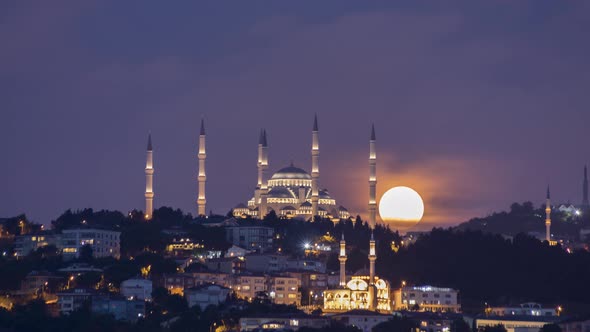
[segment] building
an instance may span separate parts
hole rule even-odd
[[[394,310],[413,310],[439,312],[460,312],[460,305],[458,302],[458,291],[450,288],[446,288],[427,286],[405,286],[400,289],[394,291]]]
[[[391,315],[378,313],[378,312],[366,310],[357,309],[341,313],[330,316],[331,319],[338,321],[348,326],[353,326],[359,329],[363,332],[371,332],[374,326],[387,321],[391,319]]]
[[[235,245],[233,245],[226,251],[225,256],[226,257],[243,257],[248,254],[252,252],[251,251],[240,247]]]
[[[163,276],[163,287],[164,287],[174,294],[178,294],[182,295],[186,289],[205,284],[215,284],[230,288],[233,284],[231,276],[226,273],[207,271],[201,272],[169,274]]]
[[[580,317],[576,318],[566,319],[562,321],[558,324],[562,331],[563,332],[586,332],[590,331],[590,317],[586,316],[584,317]]]
[[[62,231],[61,240],[62,251],[64,259],[71,259],[79,257],[80,251],[83,246],[88,245],[92,248],[93,257],[111,257],[120,258],[120,232],[100,229],[68,229]]]
[[[397,316],[408,318],[417,324],[420,332],[450,332],[454,321],[463,320],[463,316],[461,314],[448,312],[440,312],[422,311],[420,312],[412,311],[395,312]]]
[[[199,306],[201,310],[205,310],[209,305],[218,305],[226,301],[228,297],[231,292],[231,289],[220,285],[210,284],[204,284],[202,285],[193,287],[185,290],[184,295],[187,301],[189,307]]]
[[[288,269],[288,257],[284,255],[276,254],[251,254],[246,256],[245,257],[245,267],[247,271],[265,273],[275,273],[283,271]]]
[[[63,280],[63,278],[46,271],[32,271],[22,280],[21,285],[20,292],[24,294],[35,295],[46,292],[51,292],[52,289],[55,289],[58,283]]]
[[[201,251],[205,248],[204,244],[200,242],[196,242],[191,239],[187,237],[182,238],[174,238],[171,242],[166,245],[166,252],[174,256],[187,257],[191,256],[197,251]]]
[[[267,134],[265,130],[261,130],[258,147],[258,158],[257,162],[258,178],[253,197],[245,204],[239,204],[232,210],[235,217],[251,217],[261,219],[273,210],[279,216],[286,218],[296,218],[311,219],[316,216],[331,218],[336,220],[349,218],[349,213],[344,207],[338,206],[335,199],[331,197],[327,189],[320,189],[319,184],[319,133],[317,120],[315,116],[312,134],[312,156],[311,175],[304,170],[293,165],[282,168],[272,175],[270,179],[266,179],[266,171],[269,167]]]
[[[559,321],[559,317],[555,316],[531,316],[511,315],[509,316],[488,316],[476,318],[475,322],[477,330],[490,326],[502,325],[509,332],[538,332],[544,325],[556,323]]]
[[[301,259],[291,259],[287,260],[287,268],[294,270],[306,270],[315,272],[320,273],[326,273],[326,267],[325,263],[319,260],[308,259],[306,258]]]
[[[268,294],[268,288],[267,279],[265,275],[241,275],[237,276],[233,288],[235,292],[237,297],[251,301],[262,293],[269,295]]]
[[[74,311],[79,309],[85,304],[90,303],[92,297],[95,293],[93,290],[77,288],[62,292],[57,294],[58,299],[57,302],[60,314],[65,315],[69,314]]]
[[[16,257],[21,257],[25,256],[38,249],[47,246],[52,245],[59,249],[60,245],[60,235],[49,232],[42,232],[35,234],[28,234],[17,236],[15,238],[15,247],[14,249]]]
[[[324,273],[319,273],[310,271],[302,270],[289,270],[284,273],[287,275],[295,278],[299,280],[301,288],[306,290],[311,291],[315,294],[322,294],[324,290],[328,289],[328,275]]]
[[[267,251],[268,249],[272,248],[274,232],[274,228],[257,225],[252,223],[240,223],[240,225],[225,227],[226,235],[226,240],[236,246],[248,249],[249,250],[255,250],[261,252]]]
[[[267,315],[261,315],[249,317],[242,317],[239,321],[239,331],[247,331],[270,330],[274,331],[287,330],[291,330],[296,331],[300,328],[304,327],[318,329],[329,326],[330,322],[329,318],[325,317],[300,314],[271,314]]]
[[[301,293],[299,292],[299,288],[301,284],[299,279],[286,275],[282,276],[278,275],[276,276],[272,276],[268,278],[269,287],[268,285],[269,294],[271,301],[275,304],[295,305],[298,306],[301,304]]]
[[[117,320],[132,322],[136,322],[140,318],[145,317],[145,312],[146,306],[145,301],[138,299],[128,299],[122,296],[102,295],[96,295],[92,297],[91,304],[91,311],[96,314],[107,315],[112,315]]]
[[[229,274],[238,274],[242,273],[245,269],[245,262],[243,257],[230,257],[226,258],[220,258],[212,259],[208,260],[205,264],[208,270],[212,271],[221,272]]]
[[[135,299],[151,301],[152,297],[152,293],[153,285],[152,281],[147,279],[136,278],[134,279],[129,279],[122,282],[120,286],[120,291],[121,295],[127,298],[133,298]]]
[[[543,308],[539,303],[524,303],[517,306],[509,307],[490,307],[485,310],[489,315],[500,316],[556,316],[559,312],[554,308]]]

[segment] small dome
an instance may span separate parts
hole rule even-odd
[[[332,199],[332,198],[328,192],[328,191],[324,189],[325,190],[320,190],[318,194],[319,198],[326,199]]]
[[[291,191],[290,191],[285,187],[274,187],[268,192],[268,196],[274,198],[295,198]]]
[[[348,210],[342,206],[339,206],[339,211],[348,212]]]
[[[296,209],[292,206],[286,206],[282,208],[281,211],[296,211]]]
[[[283,179],[304,179],[311,180],[311,176],[304,170],[300,168],[290,165],[292,166],[285,167],[279,170],[275,173],[273,174],[271,178],[272,180]]]
[[[247,206],[242,203],[241,203],[237,205],[233,208],[236,209],[247,209]]]
[[[306,201],[304,202],[299,206],[302,207],[310,207],[311,209],[312,205],[310,202]]]

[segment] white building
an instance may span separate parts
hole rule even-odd
[[[265,330],[270,330],[275,331],[283,329],[296,331],[300,328],[305,327],[319,329],[330,325],[330,321],[328,317],[306,315],[304,314],[271,314],[267,315],[262,315],[251,317],[242,317],[239,321],[239,330],[242,331]]]
[[[79,257],[80,249],[85,245],[89,245],[92,249],[93,257],[111,257],[120,258],[120,233],[121,232],[97,229],[69,229],[64,231],[63,229],[61,239],[64,259],[70,259]]]
[[[189,307],[199,306],[201,310],[205,310],[209,305],[218,305],[226,301],[228,296],[231,291],[229,288],[218,285],[212,284],[206,284],[187,289],[185,289],[184,294],[187,301]]]
[[[405,286],[400,289],[394,291],[394,310],[412,310],[415,306],[419,307],[419,310],[429,311],[460,312],[460,305],[458,302],[458,291],[450,288],[444,288],[428,286]]]
[[[544,325],[549,324],[556,323],[559,317],[555,316],[511,316],[492,316],[477,318],[476,321],[476,327],[478,330],[490,326],[502,325],[509,332],[538,332]]]
[[[74,289],[62,292],[57,294],[58,300],[57,302],[60,314],[65,315],[69,314],[74,311],[82,307],[86,303],[90,303],[91,297],[95,293],[90,290],[86,289]]]
[[[21,257],[25,256],[34,251],[38,249],[49,245],[53,245],[59,248],[59,241],[60,237],[58,234],[54,234],[47,232],[43,232],[36,234],[28,234],[17,236],[15,239],[15,246],[14,250],[17,257]]]
[[[540,304],[536,303],[523,303],[518,306],[510,307],[492,307],[487,309],[490,315],[501,316],[557,316],[556,308],[543,308]]]
[[[127,298],[131,298],[143,300],[151,301],[152,297],[152,281],[147,279],[141,279],[129,279],[122,282],[120,286],[120,291],[123,296]]]
[[[391,315],[383,314],[374,311],[357,309],[342,313],[331,316],[332,319],[339,321],[346,325],[351,326],[357,327],[363,332],[371,332],[374,326],[387,321],[391,319]]]

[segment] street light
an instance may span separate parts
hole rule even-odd
[[[308,304],[310,305],[312,304],[311,299],[313,295],[313,291],[310,291],[308,297]]]

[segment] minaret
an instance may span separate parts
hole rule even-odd
[[[344,237],[344,233],[342,233],[342,235],[340,243],[340,253],[338,259],[339,257],[340,265],[340,277],[339,286],[341,287],[345,287],[346,285],[346,278],[345,267],[347,258],[346,253],[346,243]]]
[[[551,240],[551,234],[550,230],[551,224],[551,211],[550,194],[550,190],[548,185],[547,189],[546,202],[546,210],[545,208],[546,216],[545,224],[546,226],[546,239],[550,244]]]
[[[312,209],[312,222],[318,214],[319,191],[318,187],[319,171],[319,137],[318,132],[317,113],[314,117],[314,122],[312,134],[312,148],[311,152],[312,156],[312,174],[311,172],[312,180],[312,193],[311,197]]]
[[[259,218],[262,219],[266,216],[267,212],[267,191],[268,193],[267,181],[265,178],[265,173],[268,166],[268,146],[267,141],[266,130],[263,130],[259,146],[260,150],[259,154],[260,164],[259,168],[260,188],[260,201],[259,212],[260,214]]]
[[[206,216],[206,197],[205,193],[206,175],[205,167],[206,153],[206,136],[205,131],[204,120],[202,119],[201,123],[199,139],[199,143],[198,158],[199,163],[198,176],[198,196],[197,200],[198,210],[198,216]]]
[[[153,215],[153,199],[154,195],[153,188],[153,176],[154,172],[153,163],[153,151],[151,138],[151,134],[149,134],[148,137],[147,153],[145,173],[146,175],[145,203],[145,219],[148,220],[152,219]]]
[[[584,172],[583,189],[583,195],[582,206],[585,208],[589,208],[590,206],[590,204],[588,196],[588,182],[587,171],[587,167],[585,164],[584,168]]]
[[[369,310],[375,310],[376,300],[375,274],[375,262],[377,258],[376,253],[375,241],[374,239],[373,232],[371,232],[371,235],[369,251],[369,257],[368,255],[370,265],[369,268]]]
[[[369,156],[369,195],[369,226],[374,229],[376,222],[376,185],[377,181],[376,174],[376,138],[374,125],[372,125],[371,132],[370,142],[369,147],[370,151]]]

